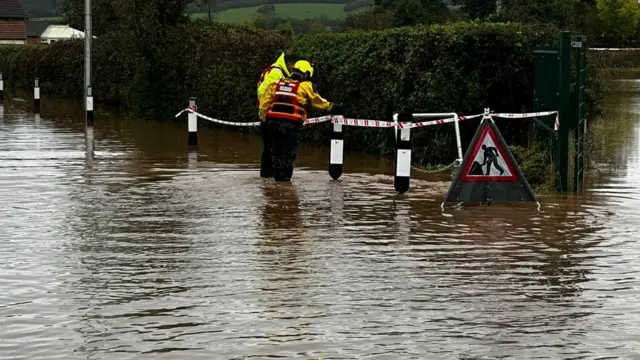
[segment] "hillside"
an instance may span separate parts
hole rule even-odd
[[[344,4],[331,4],[327,3],[301,4],[279,4],[275,5],[276,12],[276,16],[284,18],[291,18],[303,20],[322,16],[326,16],[330,18],[337,18],[345,15]],[[252,7],[229,9],[216,13],[216,20],[220,22],[240,24],[245,23],[251,23],[258,14],[257,12],[258,6]],[[207,18],[207,13],[193,13],[193,17],[203,18]]]

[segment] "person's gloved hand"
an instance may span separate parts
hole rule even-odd
[[[331,114],[334,115],[345,115],[344,112],[344,108],[342,104],[334,104],[331,110]]]

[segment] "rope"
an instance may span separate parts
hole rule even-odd
[[[456,163],[456,161],[455,161],[450,164],[442,167],[435,170],[427,170],[416,167],[412,165],[411,168],[417,170],[421,172],[428,173],[438,173],[443,171],[449,168],[452,168]]]

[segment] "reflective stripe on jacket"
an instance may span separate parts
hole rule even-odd
[[[278,96],[284,97],[283,93],[289,92],[287,88],[277,87],[281,83],[285,86],[291,87],[292,89],[287,98],[289,98],[295,93],[297,105],[302,111],[297,112],[303,122],[307,117],[307,112],[311,106],[320,110],[329,111],[333,108],[333,104],[325,99],[316,92],[313,85],[310,81],[299,82],[288,79],[284,79],[276,84],[269,85],[265,91],[263,96],[260,100],[259,111],[259,116],[261,120],[265,120],[267,114],[275,104],[276,101],[281,102],[280,98],[276,99],[276,92],[281,93]],[[297,83],[297,88],[293,90],[293,83]],[[276,110],[279,112],[281,111],[279,106]]]

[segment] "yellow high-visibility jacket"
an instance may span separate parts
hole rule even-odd
[[[271,65],[272,67],[270,71],[265,75],[263,81],[258,86],[257,90],[257,94],[258,100],[262,97],[268,85],[275,83],[282,78],[291,76],[287,68],[285,61],[285,53],[283,52],[274,64]]]
[[[302,81],[298,87],[297,96],[298,104],[308,110],[309,105],[320,110],[329,111],[333,108],[334,104],[325,99],[316,92],[313,84],[309,81]],[[268,85],[260,101],[259,110],[259,117],[261,121],[265,121],[267,113],[270,109],[273,103],[277,82]],[[289,82],[293,82],[293,80],[285,80]]]

